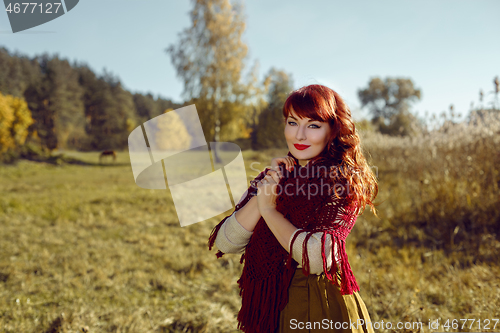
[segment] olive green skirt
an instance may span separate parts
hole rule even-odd
[[[297,268],[289,288],[289,300],[285,308],[280,313],[279,326],[276,333],[293,332],[355,332],[357,333],[374,332],[370,323],[371,321],[366,306],[357,291],[351,295],[341,295],[339,287],[332,284],[323,273],[319,275],[313,274],[306,276],[302,273],[302,268]]]

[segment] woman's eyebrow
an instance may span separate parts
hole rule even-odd
[[[317,121],[313,119],[309,119],[311,120],[308,120],[308,122]],[[288,117],[296,120],[297,120],[295,117],[291,116]]]

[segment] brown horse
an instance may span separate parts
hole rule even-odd
[[[114,162],[116,162],[116,152],[113,150],[106,150],[101,153],[99,157],[99,162],[102,163],[102,159],[107,156],[108,156],[112,157]]]

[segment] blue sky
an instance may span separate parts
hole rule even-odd
[[[467,114],[472,100],[478,104],[479,88],[487,93],[493,89],[492,79],[500,73],[500,0],[368,1],[349,1],[246,0],[247,27],[244,37],[249,49],[247,70],[258,59],[261,78],[273,66],[292,74],[295,88],[312,83],[325,84],[338,91],[347,101],[356,119],[364,116],[357,95],[357,89],[365,87],[371,77],[378,76],[384,78],[388,76],[411,78],[422,91],[422,98],[412,109],[421,116],[427,110],[430,114],[445,111],[452,102],[457,112]],[[100,74],[106,69],[119,77],[126,88],[133,92],[151,93],[181,102],[183,87],[164,49],[178,40],[178,33],[190,25],[188,14],[192,2],[185,0],[81,0],[73,10],[55,20],[31,29],[13,34],[5,11],[0,11],[0,46],[30,56],[47,52],[64,58],[86,62],[95,71]],[[486,101],[490,101],[493,95],[486,95]]]

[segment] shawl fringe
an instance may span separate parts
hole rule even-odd
[[[274,332],[278,326],[279,314],[285,307],[288,302],[288,289],[298,264],[295,261],[295,265],[287,268],[283,274],[274,274],[265,279],[253,279],[244,274],[240,278],[237,282],[240,288],[240,295],[242,298],[242,306],[237,317],[239,329],[245,332]],[[263,294],[272,296],[266,299],[262,297]],[[278,292],[274,289],[279,285]]]
[[[209,237],[208,243],[209,249],[210,250],[211,250],[215,243],[215,240],[220,229],[223,224],[231,215],[227,216],[220,222],[214,227]],[[216,254],[217,258],[219,258],[223,256],[224,254],[222,251],[218,250],[218,251]]]
[[[240,263],[244,265],[242,274],[238,282],[242,299],[242,306],[237,316],[239,329],[245,332],[274,332],[279,323],[279,314],[285,307],[288,302],[288,289],[298,264],[292,257],[292,249],[295,241],[300,233],[307,232],[303,245],[302,258],[302,271],[306,276],[310,274],[310,267],[307,243],[314,232],[323,232],[321,239],[321,252],[324,274],[330,282],[339,287],[342,295],[350,294],[360,290],[352,272],[345,249],[345,240],[355,222],[357,215],[352,212],[350,208],[344,209],[346,201],[334,199],[329,192],[324,201],[321,196],[305,197],[305,193],[300,198],[300,191],[309,184],[319,185],[314,176],[297,174],[293,176],[282,167],[281,172],[285,176],[280,183],[282,187],[286,181],[299,191],[297,196],[277,196],[277,210],[299,229],[292,239],[288,253],[278,242],[262,217],[258,222],[251,239],[240,259]],[[263,178],[270,168],[266,168],[251,183],[246,195],[235,207],[235,211],[240,209],[251,199],[255,189],[256,182]],[[212,249],[219,230],[230,214],[214,227],[209,237],[208,248]],[[332,239],[332,264],[328,270],[325,243],[328,234]],[[225,254],[219,250],[216,255],[218,259]],[[336,216],[340,217],[341,223],[337,223],[333,220]],[[267,272],[273,266],[273,272],[269,274],[262,274]],[[311,171],[309,167],[310,163],[304,169]],[[313,212],[314,207],[320,210]],[[294,158],[297,166],[299,161]],[[301,179],[300,185],[297,179]],[[296,179],[297,183],[293,184]]]
[[[340,238],[335,230],[322,231],[324,232],[321,238],[321,251],[323,266],[323,270],[328,280],[333,284],[340,287],[340,293],[343,295],[352,294],[361,290],[358,285],[349,263],[344,240]],[[295,233],[291,241],[289,253],[286,264],[289,268],[292,261],[292,251],[294,243],[300,233],[307,232],[305,239],[302,245],[302,270],[305,276],[310,275],[310,264],[307,246],[307,244],[312,234],[322,230],[308,230],[302,229]],[[331,252],[332,264],[329,270],[328,267],[325,244],[327,235],[332,236],[332,243]],[[339,258],[340,266],[336,259],[336,258]],[[337,251],[335,254],[335,247]]]

